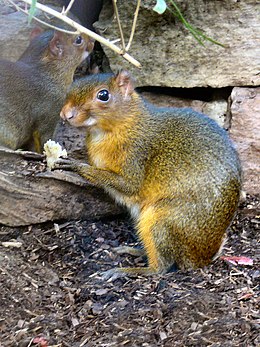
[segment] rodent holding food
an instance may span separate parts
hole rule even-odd
[[[235,213],[239,199],[241,184],[241,168],[239,158],[226,132],[214,121],[204,115],[187,108],[159,108],[147,103],[135,92],[133,82],[128,72],[122,71],[116,75],[108,74],[95,75],[73,82],[60,116],[75,127],[86,127],[87,133],[86,142],[89,164],[62,160],[55,167],[73,170],[95,185],[103,188],[114,197],[116,201],[126,206],[134,219],[138,236],[142,243],[148,259],[148,267],[140,268],[115,268],[110,273],[120,272],[148,274],[153,273],[163,273],[175,267],[182,269],[202,267],[210,263],[221,247],[226,231]]]
[[[53,135],[56,125],[59,119],[59,113],[64,102],[67,90],[73,80],[73,76],[76,68],[89,54],[93,50],[94,41],[84,34],[80,35],[76,34],[72,35],[58,31],[48,31],[42,32],[41,28],[35,28],[32,33],[30,44],[20,58],[16,62],[12,62],[5,60],[0,60],[0,118],[1,122],[0,133],[0,145],[8,148],[15,149],[19,148],[33,150],[39,152],[43,149],[43,144]]]

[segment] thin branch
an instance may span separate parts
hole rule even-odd
[[[134,35],[136,27],[137,20],[139,12],[141,1],[142,0],[138,0],[137,2],[136,11],[135,11],[133,23],[130,36],[129,41],[127,45],[125,50],[128,51],[130,48]]]
[[[63,14],[56,11],[47,6],[41,4],[37,2],[36,5],[37,8],[55,17],[60,19],[78,31],[82,33],[84,33],[108,47],[120,55],[135,66],[139,68],[141,67],[141,65],[137,60],[127,53],[123,53],[122,49],[121,49],[117,46],[101,36],[92,31],[77,23]],[[30,0],[20,0],[27,4],[31,5],[32,1]]]
[[[124,36],[120,20],[118,10],[117,3],[116,5],[117,1],[118,0],[113,0],[113,5],[116,18],[120,34],[121,42],[122,46],[122,50],[124,54],[126,52]]]
[[[79,34],[79,33],[78,29],[77,31],[72,31],[66,30],[62,28],[57,27],[46,22],[34,16],[32,18],[38,22],[54,30],[60,31],[68,34]],[[27,12],[23,11],[23,12],[27,14]]]
[[[75,1],[76,0],[71,0],[68,5],[67,8],[63,11],[62,12],[63,15],[67,16],[67,15]]]
[[[111,41],[109,41],[113,44],[120,42],[121,41],[118,37],[118,39],[115,39]]]

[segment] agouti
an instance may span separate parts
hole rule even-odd
[[[0,146],[16,149],[20,148],[32,150],[41,151],[44,143],[53,135],[56,125],[59,119],[59,114],[65,99],[66,93],[73,80],[73,76],[76,68],[89,54],[92,51],[94,43],[87,35],[72,35],[57,31],[44,31],[37,28],[32,32],[31,41],[28,47],[16,63],[4,60],[0,60],[0,119],[1,123],[0,132]]]
[[[225,237],[225,232],[232,220],[238,204],[241,184],[241,170],[239,158],[226,132],[208,117],[187,108],[159,108],[146,103],[134,90],[134,85],[128,72],[123,71],[116,75],[107,74],[95,75],[79,80],[72,85],[60,116],[74,126],[87,128],[87,148],[89,164],[68,160],[60,160],[55,167],[73,170],[95,185],[103,188],[113,196],[116,201],[126,205],[135,221],[138,236],[142,243],[148,259],[148,268],[118,268],[111,270],[110,275],[118,272],[135,273],[163,273],[175,267],[182,269],[202,267],[210,263],[218,252]]]

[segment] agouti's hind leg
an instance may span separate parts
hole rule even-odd
[[[116,268],[108,270],[102,273],[102,279],[107,280],[114,280],[121,277],[128,275],[149,275],[154,274],[158,272],[158,270],[154,268],[149,266],[149,259],[148,261],[148,267],[128,267]],[[145,256],[146,254],[145,250],[126,246],[120,246],[115,248],[114,247],[114,251],[119,254],[123,254],[126,253],[135,256]]]
[[[161,212],[152,207],[150,207],[141,212],[141,214],[137,227],[138,236],[142,242],[148,261],[148,267],[132,267],[115,268],[107,271],[102,275],[103,279],[115,279],[123,276],[129,274],[143,275],[147,275],[159,273],[164,273],[168,271],[173,264],[168,264],[159,253],[154,236],[158,230],[156,230],[160,227],[156,224],[163,224],[158,222],[165,216],[161,216]]]
[[[154,206],[150,206],[142,209],[139,220],[137,224],[137,228],[138,236],[142,243],[147,256],[148,262],[148,267],[146,271],[148,273],[166,273],[174,265],[174,261],[165,258],[164,253],[167,253],[169,246],[167,242],[167,227],[164,222],[167,217],[167,213],[163,208],[159,208]]]

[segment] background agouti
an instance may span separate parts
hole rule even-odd
[[[49,31],[43,32],[39,29],[35,29],[32,33],[32,39],[28,47],[17,62],[11,62],[4,60],[0,60],[0,119],[1,123],[0,132],[0,146],[16,149],[20,148],[41,151],[45,141],[52,137],[56,125],[59,119],[59,114],[64,101],[67,90],[73,79],[73,75],[77,66],[87,57],[92,50],[94,42],[86,35],[71,35],[56,31]]]
[[[241,170],[238,156],[226,132],[211,119],[190,109],[160,108],[145,103],[135,91],[131,78],[127,72],[123,71],[116,75],[95,75],[79,80],[72,85],[60,116],[74,126],[82,126],[87,128],[87,148],[90,165],[68,160],[62,160],[56,164],[56,168],[72,169],[95,185],[102,187],[119,202],[127,206],[135,221],[138,235],[143,245],[148,258],[148,268],[123,268],[110,270],[110,274],[115,272],[138,273],[148,273],[165,272],[175,266],[182,269],[201,267],[210,263],[219,250],[225,236],[225,232],[233,218],[239,199],[241,183]]]

